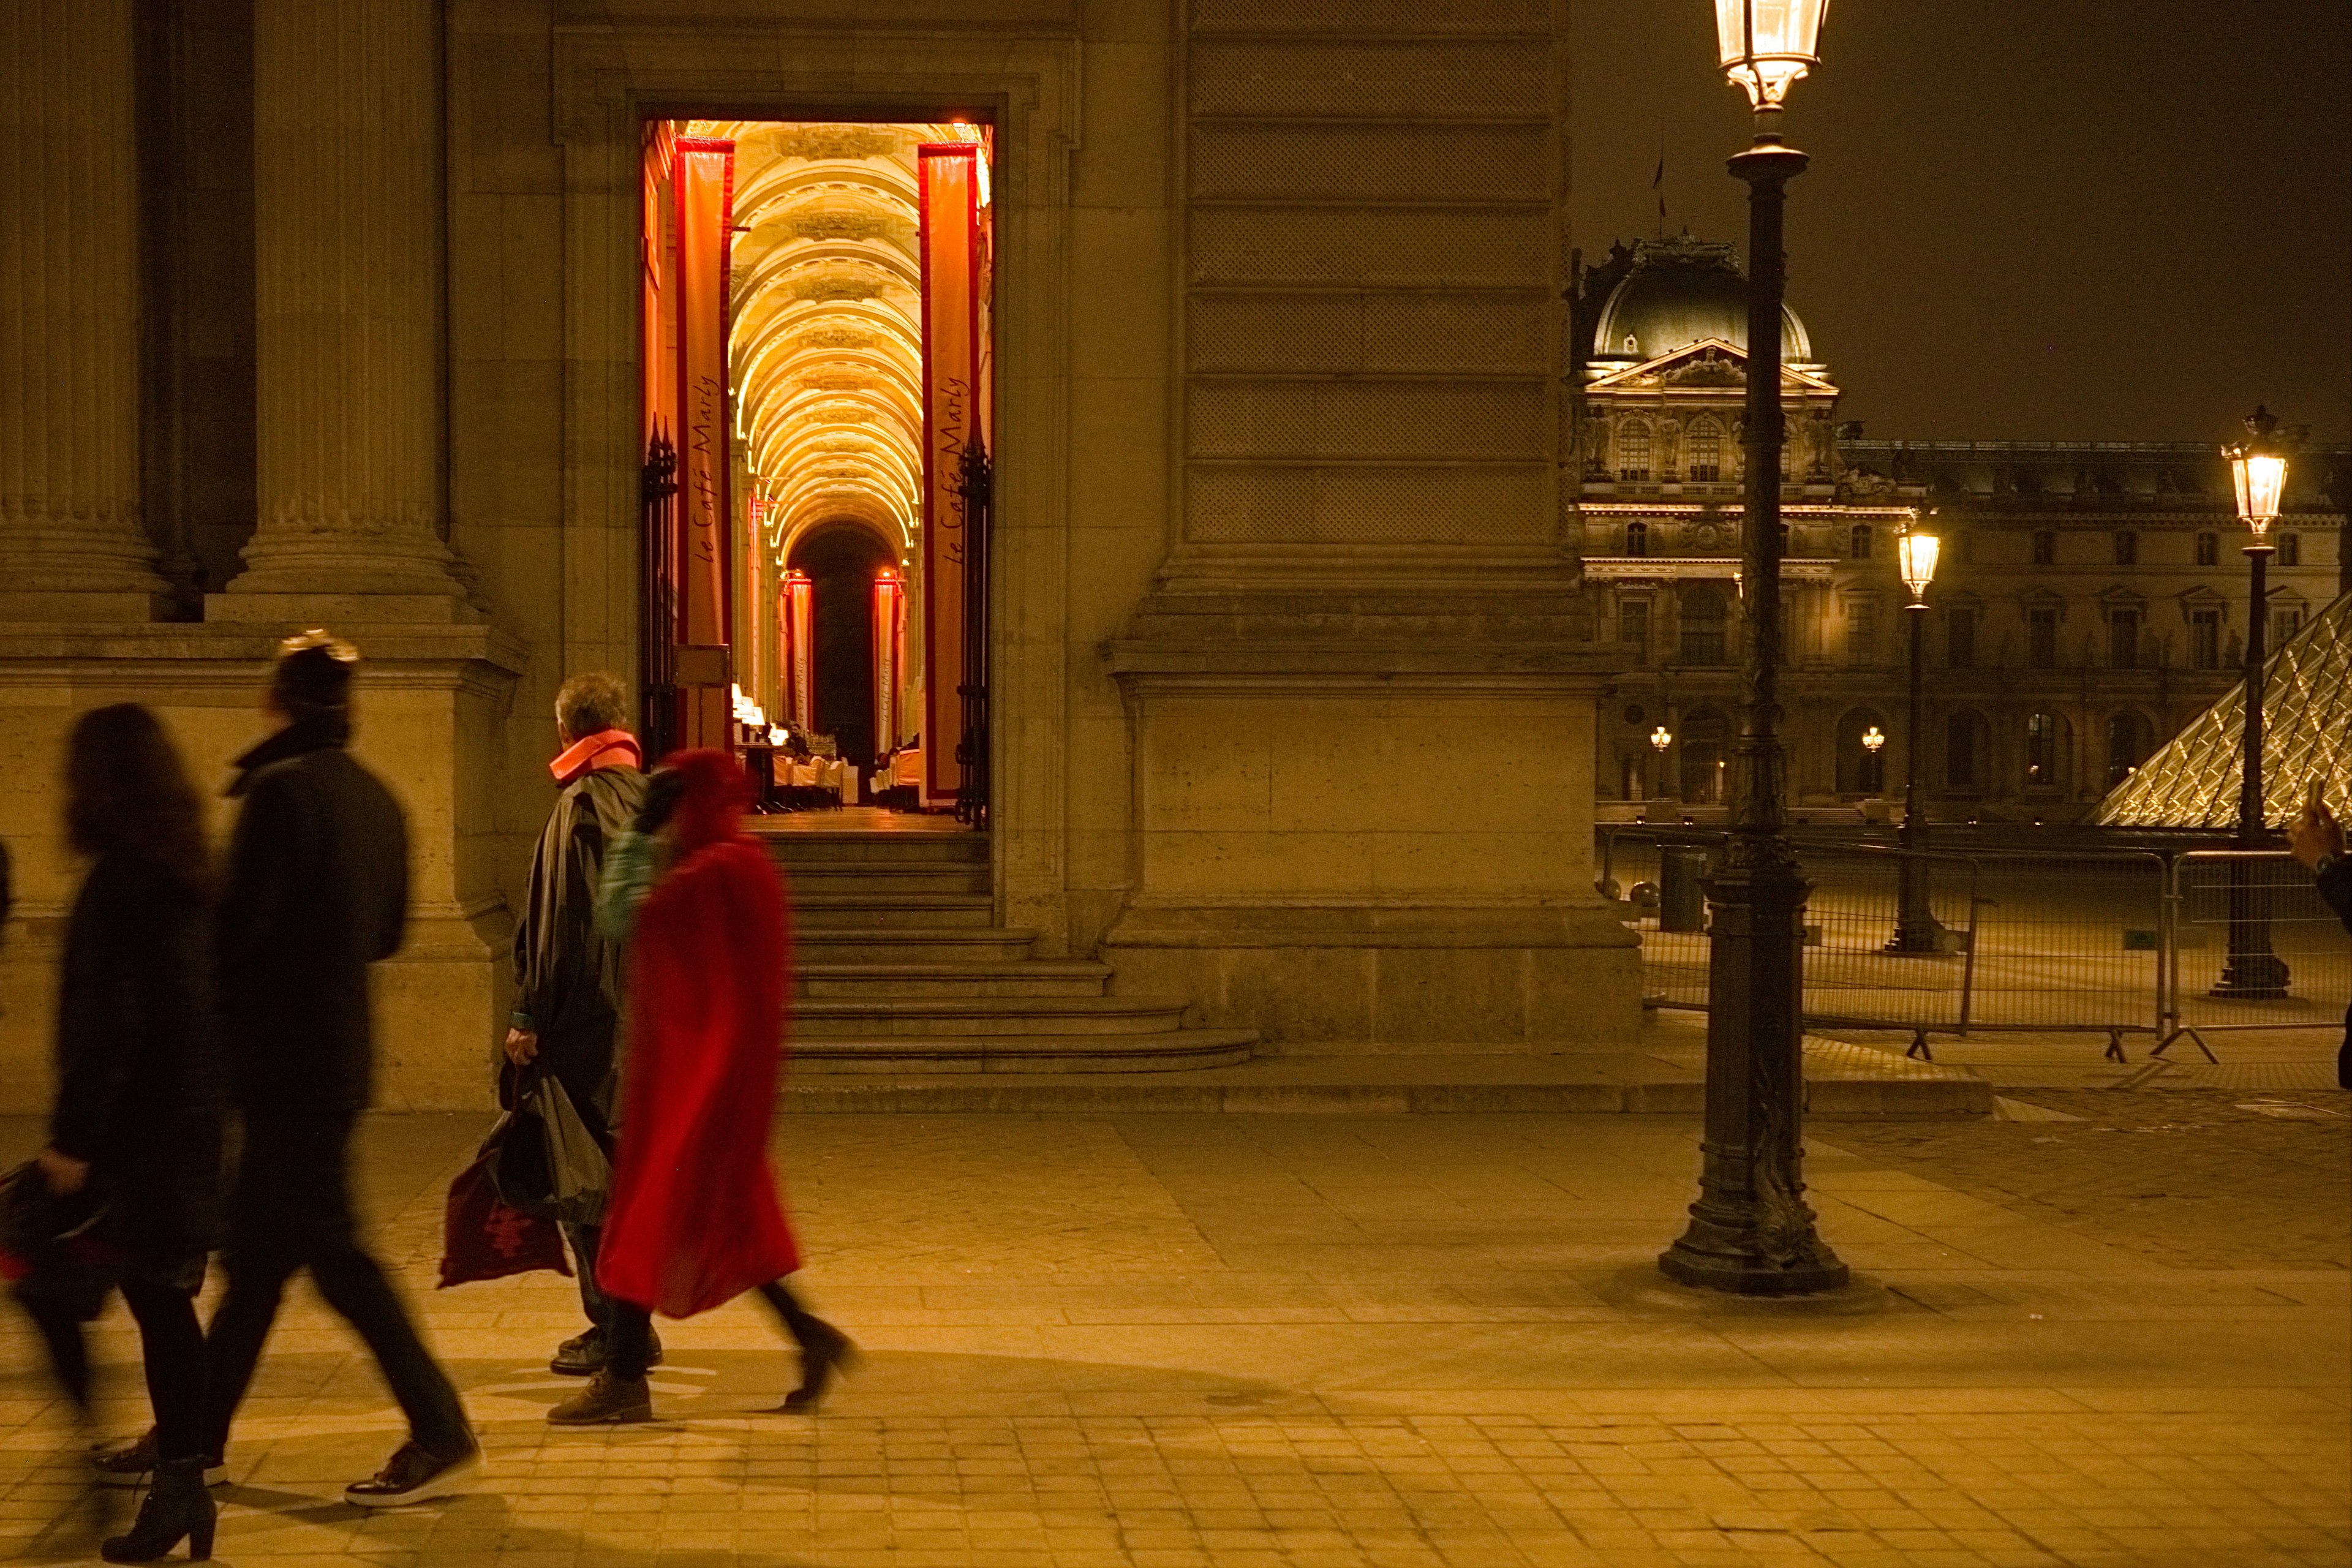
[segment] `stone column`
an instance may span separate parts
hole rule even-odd
[[[155,552],[140,522],[137,411],[138,234],[131,0],[10,0],[0,7],[0,556],[7,564],[0,590],[0,621],[150,620],[167,588],[153,570]]]
[[[436,58],[432,0],[257,0],[256,10],[256,216],[258,526],[243,552],[247,569],[207,605],[210,618],[459,621],[474,618],[449,551],[440,538],[440,322]]]

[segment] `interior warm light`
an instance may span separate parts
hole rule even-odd
[[[2276,420],[2261,405],[2244,422],[2250,437],[2222,449],[2231,466],[2239,515],[2261,543],[2280,512],[2288,459],[2275,438]]]
[[[1900,576],[1912,595],[1914,607],[1924,606],[1926,593],[1934,577],[1940,549],[1940,540],[1935,533],[1920,531],[1915,524],[1899,534],[1896,540]]]
[[[1746,90],[1755,110],[1763,112],[1781,110],[1789,87],[1819,62],[1818,37],[1829,0],[1716,0],[1721,65],[1729,79]]]

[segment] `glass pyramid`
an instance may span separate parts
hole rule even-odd
[[[2352,594],[2339,597],[2269,658],[2263,700],[2263,784],[2265,821],[2277,827],[2299,814],[2315,782],[2339,820],[2352,820]],[[2242,682],[2214,703],[2105,796],[2091,820],[2103,825],[2133,826],[2234,827],[2242,777],[2244,689]]]

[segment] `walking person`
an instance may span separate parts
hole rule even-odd
[[[213,1002],[208,925],[212,882],[199,802],[178,752],[152,711],[125,702],[82,714],[67,742],[67,840],[89,864],[68,919],[56,1024],[57,1094],[47,1142],[36,1162],[52,1194],[91,1192],[101,1207],[97,1232],[120,1267],[119,1287],[139,1328],[153,1425],[154,1480],[130,1531],[100,1543],[107,1562],[143,1563],[165,1556],[185,1538],[192,1560],[209,1558],[216,1522],[202,1460],[205,1348],[194,1305],[216,1229],[226,1091]],[[88,1415],[89,1373],[80,1325],[93,1301],[75,1302],[40,1294],[28,1276],[24,1297],[72,1401]]]
[[[606,940],[594,917],[608,846],[631,826],[646,794],[638,742],[626,729],[625,697],[616,678],[594,671],[565,680],[554,701],[560,754],[549,764],[561,790],[533,855],[526,903],[514,937],[513,962],[517,999],[504,1045],[506,1058],[520,1071],[546,1073],[559,1081],[593,1135],[610,1156],[617,1082],[615,1042],[619,1021],[622,943]],[[561,1343],[549,1365],[559,1374],[589,1376],[604,1364],[609,1329],[607,1302],[594,1282],[600,1227],[569,1222],[562,1227],[573,1252],[586,1331]]]
[[[2315,889],[2348,931],[2352,933],[2352,858],[2347,858],[2345,830],[2316,791],[2304,811],[2288,827],[2289,848],[2295,858],[2315,875]],[[2352,1089],[2352,1005],[2347,1005],[2345,1038],[2339,1048],[2337,1068],[2339,1088]]]
[[[480,1465],[480,1452],[453,1385],[425,1346],[384,1272],[359,1242],[351,1200],[350,1144],[356,1117],[371,1100],[373,1045],[367,969],[399,949],[407,913],[407,847],[404,817],[387,787],[347,753],[355,648],[314,631],[282,643],[264,702],[274,732],[239,759],[231,795],[242,799],[218,921],[217,955],[234,1100],[243,1116],[244,1145],[230,1204],[226,1294],[209,1327],[205,1457],[217,1463],[291,1274],[307,1267],[321,1297],[361,1334],[410,1424],[410,1436],[376,1476],[346,1488],[346,1500],[363,1507],[391,1506],[447,1494]]]
[[[812,1410],[854,1351],[847,1335],[804,1310],[782,1280],[799,1263],[766,1155],[790,986],[787,910],[775,868],[739,827],[751,788],[740,768],[723,752],[681,752],[650,782],[636,832],[614,845],[606,871],[607,930],[629,935],[629,1049],[618,1161],[598,1259],[599,1284],[612,1303],[606,1361],[582,1393],[550,1411],[549,1421],[563,1426],[649,1420],[650,1312],[687,1318],[756,1289],[801,1350],[802,1383],[782,1405],[787,1412]]]

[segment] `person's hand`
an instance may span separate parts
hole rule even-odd
[[[518,1068],[526,1066],[535,1059],[538,1048],[538,1037],[536,1032],[510,1026],[505,1037],[504,1051],[509,1061]]]
[[[2323,802],[2315,800],[2289,825],[2287,832],[2289,848],[2294,858],[2307,868],[2315,869],[2324,857],[2343,855],[2347,847],[2344,829]]]
[[[89,1166],[88,1162],[67,1156],[52,1146],[42,1150],[36,1157],[36,1163],[41,1171],[52,1193],[58,1195],[69,1195],[80,1190],[87,1181]]]

